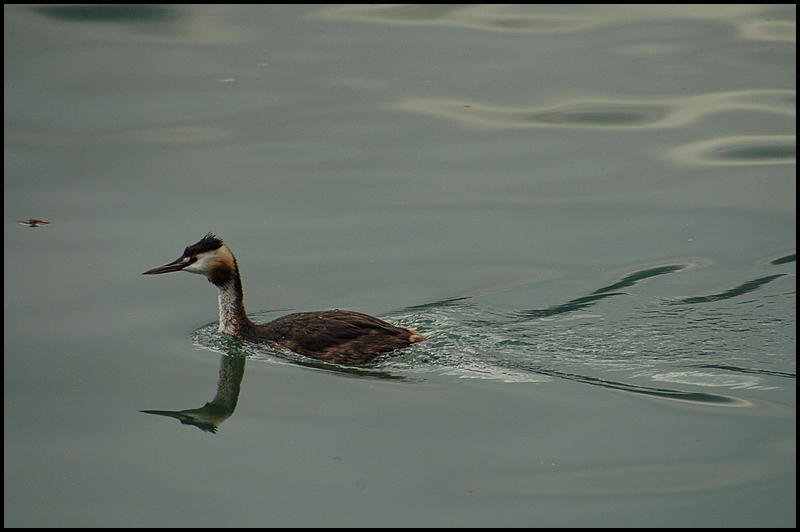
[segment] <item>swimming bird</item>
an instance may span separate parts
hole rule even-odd
[[[285,347],[296,353],[315,359],[340,364],[358,364],[367,362],[381,354],[404,348],[426,339],[414,329],[395,326],[382,320],[359,312],[335,310],[293,313],[263,324],[253,323],[247,316],[243,302],[243,288],[236,259],[227,245],[213,234],[209,233],[197,243],[187,247],[179,258],[165,265],[146,271],[143,276],[181,271],[204,275],[219,290],[219,330],[225,334],[258,344]]]

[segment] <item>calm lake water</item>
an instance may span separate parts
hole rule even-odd
[[[162,6],[6,6],[4,98],[4,525],[22,526],[796,526],[796,6],[454,7]],[[239,259],[249,313],[262,322],[292,311],[343,308],[369,313],[429,335],[428,341],[356,369],[314,363],[228,339],[216,331],[216,290],[201,277],[179,274],[142,278],[141,272],[169,262],[210,230],[225,240]],[[50,222],[33,228],[16,222],[33,218]]]

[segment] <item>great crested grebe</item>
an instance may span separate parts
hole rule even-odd
[[[224,242],[209,232],[205,237],[195,244],[187,247],[178,259],[168,264],[146,271],[142,275],[150,275],[181,271],[204,275],[219,289],[219,328],[221,332],[254,343],[272,345],[280,345],[307,357],[340,364],[358,364],[366,362],[381,354],[406,347],[425,338],[413,329],[394,326],[377,318],[359,312],[336,310],[294,313],[264,324],[255,324],[247,317],[243,301],[243,289],[236,259]]]

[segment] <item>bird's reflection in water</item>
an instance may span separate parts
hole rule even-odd
[[[206,432],[216,433],[218,426],[232,415],[237,405],[241,384],[243,378],[246,360],[245,355],[222,355],[220,364],[219,377],[216,395],[212,400],[200,408],[177,411],[161,410],[142,410],[143,413],[171,417],[179,420],[182,424],[195,426]]]
[[[223,338],[222,342],[217,342],[214,348],[222,350],[217,391],[213,399],[200,408],[175,411],[169,410],[140,410],[144,413],[178,419],[183,425],[193,425],[206,432],[216,433],[219,425],[231,417],[237,405],[246,364],[249,346],[242,340]],[[285,352],[276,354],[289,362],[307,367],[359,377],[406,380],[406,378],[365,366],[359,367],[338,365],[294,355],[293,353]]]

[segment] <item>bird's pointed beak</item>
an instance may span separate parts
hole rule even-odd
[[[196,258],[192,257],[181,256],[181,257],[172,262],[162,266],[154,268],[143,273],[142,275],[151,275],[167,273],[180,271],[197,261]]]

